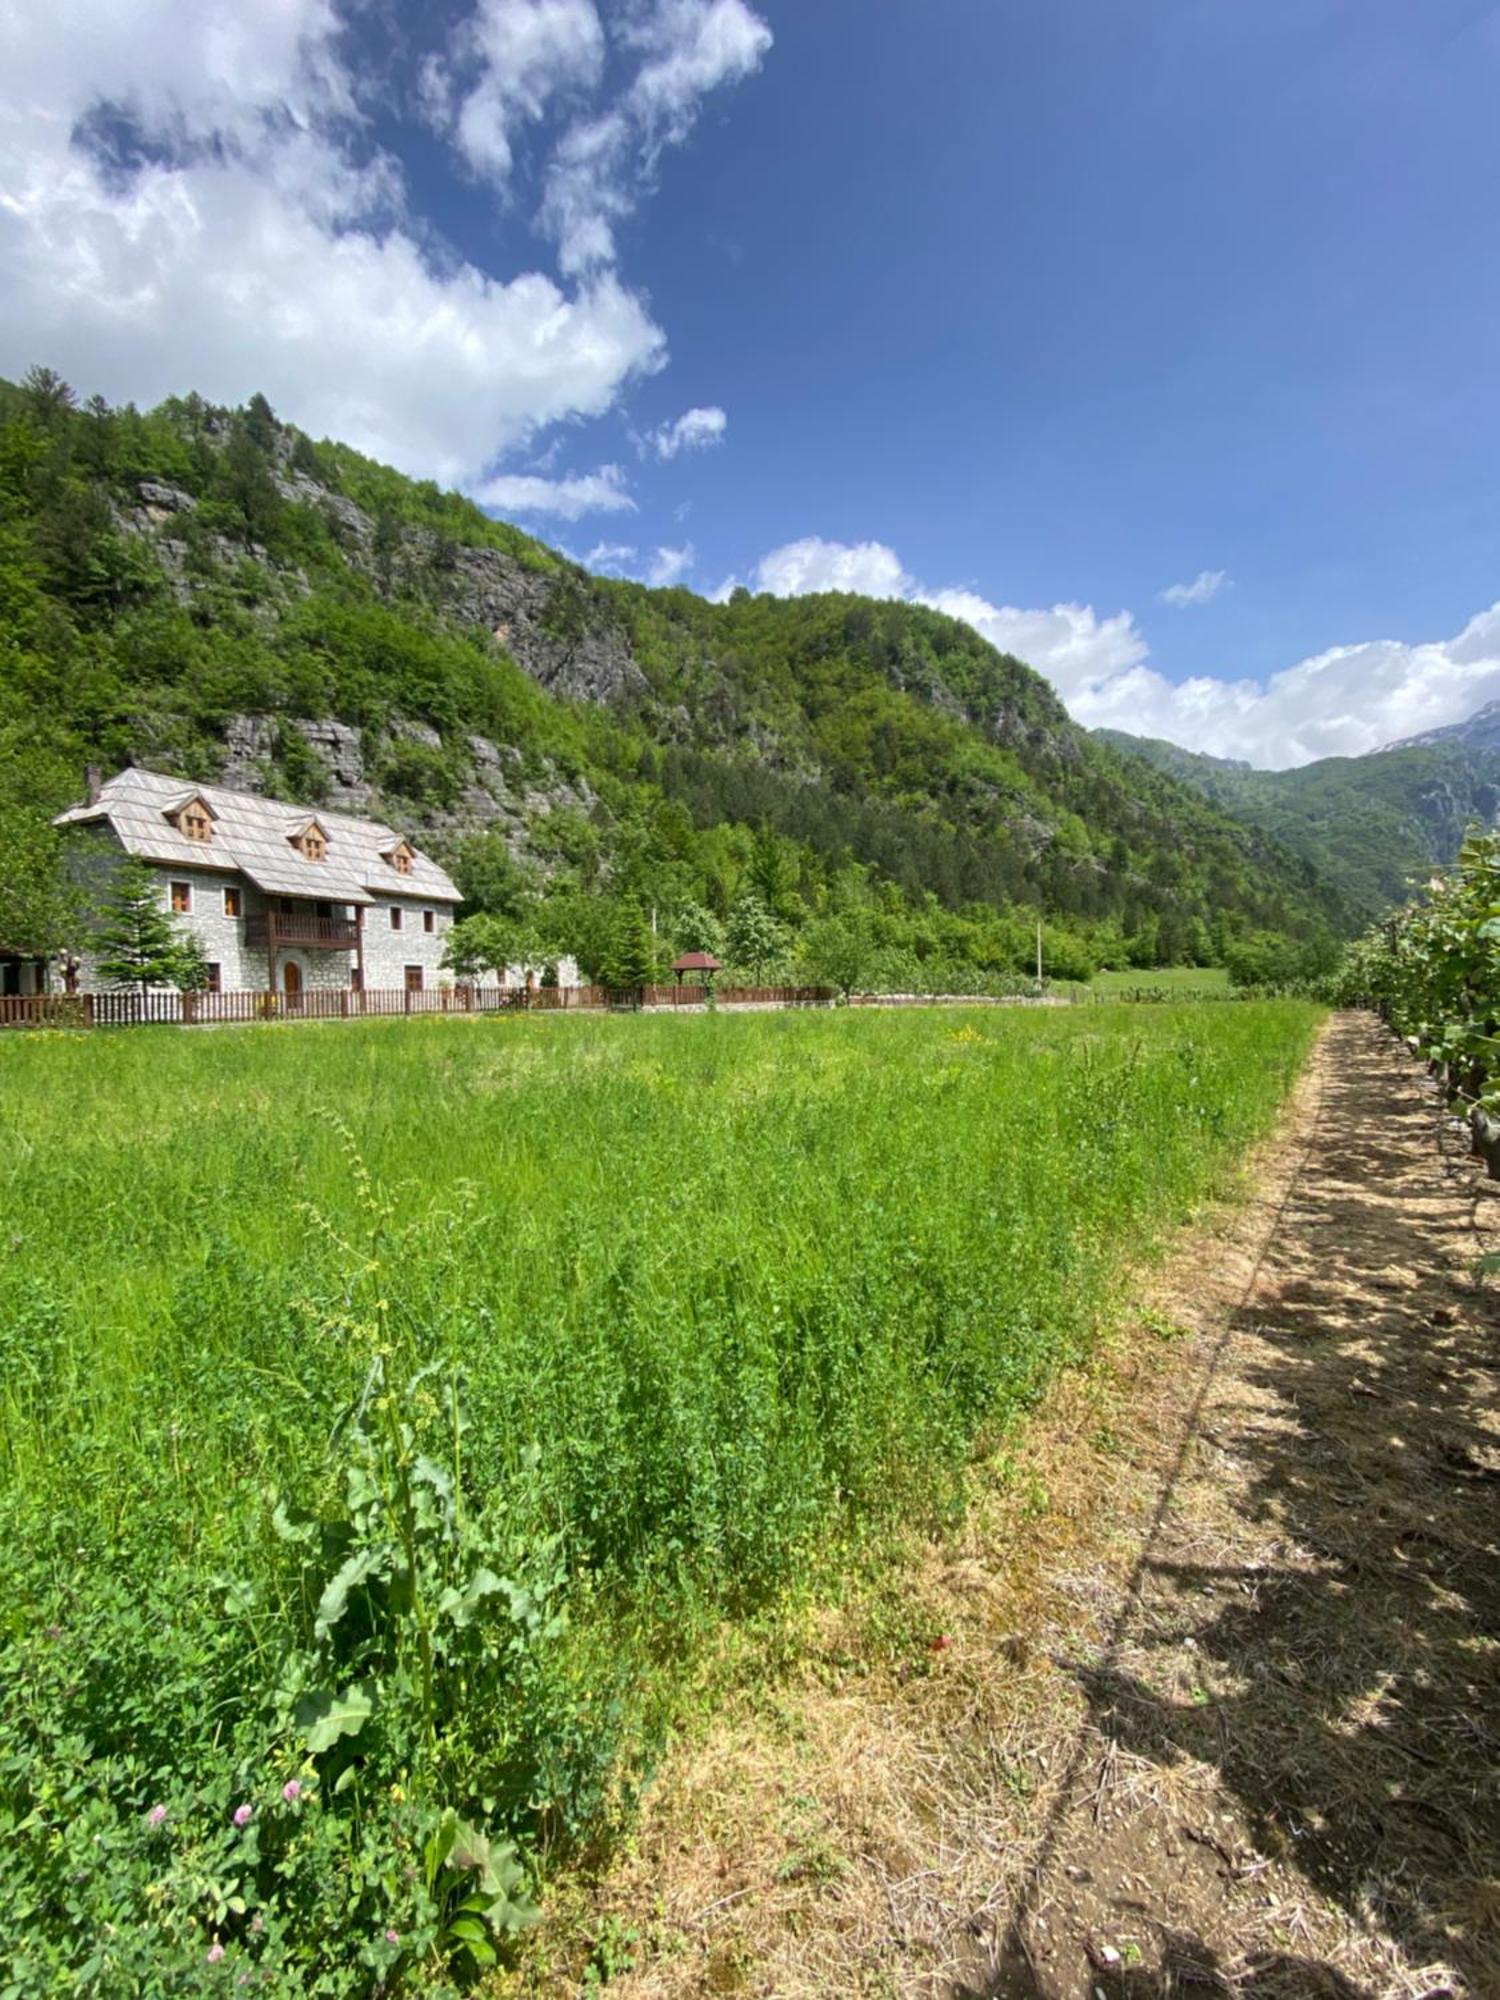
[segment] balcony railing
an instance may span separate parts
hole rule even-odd
[[[350,918],[321,916],[310,912],[272,912],[246,917],[244,927],[245,943],[252,948],[277,948],[288,946],[334,950],[354,950],[358,943],[358,925]]]

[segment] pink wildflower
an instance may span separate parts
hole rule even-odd
[[[225,1952],[223,1944],[215,1940],[207,1954],[207,1962],[216,1963],[223,1959]]]
[[[300,1782],[294,1779],[287,1782],[282,1789],[282,1797],[289,1803],[295,1802],[300,1796],[302,1788]]]
[[[164,1822],[168,1815],[168,1807],[162,1803],[158,1803],[151,1808],[147,1816],[148,1823],[153,1829],[158,1827]]]
[[[388,1927],[385,1931],[384,1935],[386,1943],[393,1946],[400,1944],[400,1934],[396,1929]]]
[[[253,1815],[253,1805],[247,1802],[237,1807],[233,1815],[233,1822],[236,1827],[241,1828],[248,1824]]]

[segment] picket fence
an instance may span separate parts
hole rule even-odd
[[[0,1027],[78,1028],[159,1025],[187,1026],[274,1021],[324,1020],[420,1014],[481,1014],[618,1009],[702,1009],[708,1001],[703,986],[651,986],[621,990],[589,985],[509,989],[455,985],[416,989],[334,990],[308,989],[294,995],[257,990],[194,993],[121,991],[84,995],[0,996]],[[800,1007],[832,1004],[832,989],[812,987],[721,987],[714,996],[718,1006]]]

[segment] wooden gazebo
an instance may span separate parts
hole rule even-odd
[[[711,986],[714,975],[721,969],[721,962],[712,953],[701,951],[683,953],[673,964],[672,970],[677,983],[684,983],[686,975],[695,973],[701,976],[700,983]]]

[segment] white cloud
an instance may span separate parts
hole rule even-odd
[[[727,427],[727,415],[718,406],[692,407],[675,419],[645,434],[640,443],[643,450],[651,451],[661,460],[672,460],[682,452],[706,449],[723,442]]]
[[[448,130],[472,169],[490,179],[504,184],[513,170],[513,139],[522,126],[536,123],[556,98],[597,86],[604,70],[605,36],[593,0],[480,0],[473,15],[458,26],[449,59],[431,58],[422,71],[422,88],[430,115],[439,128]]]
[[[77,0],[66,9],[0,9],[0,72],[7,115],[0,128],[0,369],[13,373],[45,360],[87,390],[149,402],[189,388],[232,402],[260,387],[279,410],[312,432],[333,434],[415,473],[467,484],[550,422],[607,411],[628,381],[663,365],[665,341],[642,301],[608,271],[566,290],[536,271],[501,280],[459,260],[435,263],[421,225],[406,213],[400,170],[361,136],[352,81],[339,60],[339,23],[328,0],[281,0],[250,10],[229,0],[145,0],[126,10],[103,0]],[[103,106],[128,120],[143,143],[126,172],[80,139]]]
[[[624,574],[635,561],[637,554],[636,546],[599,542],[582,559],[584,565],[592,570],[607,573]]]
[[[1275,769],[1299,765],[1323,757],[1365,754],[1400,739],[1463,720],[1486,702],[1500,698],[1500,602],[1478,614],[1453,639],[1414,644],[1386,640],[1334,647],[1272,675],[1265,683],[1201,676],[1174,684],[1150,665],[1148,644],[1128,611],[1102,617],[1087,605],[1065,602],[1044,610],[998,606],[969,588],[927,589],[908,572],[892,548],[876,542],[848,545],[809,537],[772,551],[757,565],[753,587],[783,596],[835,589],[920,602],[965,620],[1000,649],[1025,660],[1053,683],[1076,719],[1090,727],[1111,727]],[[712,595],[722,601],[737,584],[731,576]]]
[[[677,584],[692,569],[695,558],[695,551],[692,544],[688,543],[679,548],[657,547],[646,574],[646,582],[655,587],[669,587]]]
[[[1102,679],[1122,673],[1147,656],[1147,645],[1128,611],[1102,617],[1090,606],[1069,602],[1038,610],[995,605],[969,589],[917,593],[920,601],[969,623],[996,647],[1037,667],[1067,700]]]
[[[531,474],[499,474],[489,477],[472,489],[476,500],[502,514],[545,514],[574,521],[589,513],[635,511],[636,503],[625,487],[623,470],[617,465],[604,465],[594,473],[553,479]]]
[[[826,591],[845,591],[881,598],[900,598],[912,595],[914,586],[893,550],[877,541],[848,545],[812,536],[782,546],[763,557],[757,567],[755,588],[783,597]]]
[[[558,241],[562,270],[574,275],[610,261],[615,255],[614,226],[631,212],[652,181],[664,149],[682,144],[691,132],[704,97],[721,86],[742,80],[758,68],[773,39],[764,22],[741,0],[658,0],[625,24],[621,39],[640,64],[632,81],[615,105],[578,120],[556,147],[547,175],[541,220]]]
[[[1202,570],[1191,583],[1179,583],[1169,586],[1160,593],[1161,601],[1177,608],[1206,604],[1225,590],[1233,587],[1232,580],[1225,570]]]
[[[1082,722],[1163,737],[1218,755],[1242,758],[1269,769],[1296,766],[1322,757],[1360,755],[1416,734],[1463,720],[1486,702],[1500,698],[1500,603],[1477,615],[1452,639],[1417,643],[1381,640],[1332,647],[1275,674],[1265,682],[1198,677],[1174,684],[1146,665],[1086,689],[1071,706]]]

